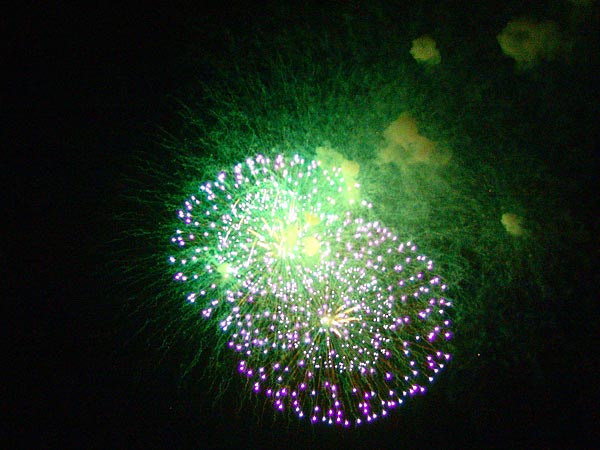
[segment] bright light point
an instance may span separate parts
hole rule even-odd
[[[222,263],[224,264],[220,264],[217,268],[217,272],[225,279],[231,278],[230,277],[233,272],[233,268],[231,264],[227,263]]]
[[[323,327],[328,329],[331,325],[333,320],[330,315],[329,317],[328,315],[322,317],[320,322]]]
[[[319,253],[321,244],[317,238],[313,236],[308,236],[310,237],[306,237],[303,241],[304,253],[307,256],[314,256],[318,254]]]

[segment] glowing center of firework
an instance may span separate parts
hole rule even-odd
[[[341,338],[344,333],[342,329],[351,323],[359,320],[358,318],[352,315],[352,313],[360,309],[359,304],[352,307],[343,309],[343,307],[339,308],[335,314],[327,314],[322,317],[320,321],[322,330],[335,334],[337,337]]]
[[[260,233],[253,229],[248,231],[257,238],[256,245],[267,251],[266,254],[273,258],[285,258],[287,257],[294,258],[296,248],[300,231],[298,225],[293,223],[286,226],[280,221],[273,225],[269,225],[263,218],[263,226]]]
[[[321,249],[321,244],[318,238],[314,236],[304,236],[312,224],[318,223],[318,219],[307,213],[304,221],[301,221],[295,208],[293,208],[288,212],[276,216],[285,216],[282,218],[274,218],[270,224],[265,218],[261,218],[260,229],[250,228],[249,232],[255,239],[253,245],[263,250],[267,260],[265,261],[269,266],[277,260],[287,259],[294,259],[298,256],[304,256],[311,257],[317,255]],[[283,211],[276,211],[280,213]]]

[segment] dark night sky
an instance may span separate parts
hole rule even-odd
[[[163,153],[156,143],[157,127],[175,124],[172,95],[202,72],[185,61],[185,52],[193,38],[208,49],[215,43],[208,38],[222,25],[245,27],[256,12],[245,12],[244,7],[171,5],[155,9],[129,3],[85,9],[72,5],[58,7],[19,3],[7,24],[8,38],[3,44],[3,70],[9,75],[2,92],[4,137],[3,166],[5,231],[1,252],[6,272],[1,294],[9,311],[5,321],[7,351],[2,361],[9,383],[3,383],[3,426],[10,448],[424,448],[428,447],[569,448],[579,443],[589,449],[597,421],[597,350],[579,350],[577,355],[555,356],[555,372],[531,391],[490,368],[478,370],[478,376],[496,379],[482,390],[480,400],[448,411],[433,409],[443,404],[443,380],[429,403],[415,401],[397,418],[357,432],[342,433],[264,422],[259,423],[250,415],[241,414],[228,393],[220,406],[213,408],[203,387],[179,384],[181,370],[175,354],[162,359],[160,350],[129,341],[137,324],[121,317],[120,297],[112,287],[115,282],[106,253],[106,242],[117,227],[109,215],[111,201],[127,188],[121,174],[135,151],[153,149],[159,157]],[[573,341],[592,347],[590,327],[596,327],[592,316],[587,323],[572,327]],[[201,24],[200,31],[189,29],[192,22]],[[588,360],[578,360],[578,354],[587,354]],[[585,216],[596,220],[597,211]]]

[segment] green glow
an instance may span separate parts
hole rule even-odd
[[[187,300],[200,308],[201,314],[227,341],[227,347],[240,356],[238,371],[246,376],[253,391],[275,399],[274,408],[296,413],[299,417],[310,416],[311,421],[323,420],[346,426],[372,420],[401,404],[406,396],[423,392],[451,356],[444,350],[451,333],[446,310],[452,303],[443,296],[447,286],[433,272],[433,262],[418,254],[412,242],[402,243],[392,232],[377,221],[365,219],[372,216],[370,203],[349,198],[346,179],[357,175],[360,166],[354,163],[352,171],[295,156],[289,158],[279,155],[273,158],[258,155],[217,176],[215,181],[202,184],[198,193],[190,196],[178,213],[181,222],[171,240],[178,252],[168,259],[175,269],[174,280],[188,287]],[[381,402],[370,401],[377,394]],[[358,183],[351,186],[358,192]]]
[[[148,171],[155,176],[134,201],[151,211],[137,214],[131,236],[138,247],[126,264],[126,273],[136,272],[141,280],[132,291],[144,291],[149,315],[155,318],[161,346],[189,351],[193,365],[204,350],[214,356],[217,378],[225,381],[233,363],[228,342],[241,343],[240,335],[232,338],[235,316],[227,304],[250,278],[254,288],[268,290],[283,286],[281,280],[320,280],[313,273],[338,251],[331,233],[340,227],[348,240],[351,230],[339,226],[347,210],[368,221],[380,220],[404,241],[414,241],[436,264],[436,270],[451,282],[453,324],[459,332],[448,348],[465,369],[447,372],[454,379],[455,398],[465,394],[460,378],[474,357],[506,354],[507,367],[544,345],[539,326],[516,327],[518,322],[558,323],[546,306],[557,302],[558,293],[572,288],[573,247],[588,245],[591,233],[579,224],[563,194],[575,188],[581,180],[570,179],[562,166],[550,171],[544,160],[550,152],[562,163],[584,160],[576,152],[585,147],[586,133],[573,134],[573,149],[566,149],[559,130],[582,125],[543,96],[537,98],[532,86],[540,87],[546,74],[540,71],[538,79],[515,78],[511,63],[504,72],[495,67],[474,74],[445,51],[451,43],[435,36],[441,59],[433,71],[415,61],[409,49],[415,36],[395,28],[392,20],[372,27],[370,47],[362,34],[358,40],[323,23],[323,33],[308,44],[305,34],[281,25],[285,51],[277,40],[248,40],[249,56],[219,58],[214,77],[203,89],[198,103],[185,97],[183,136],[165,142],[174,161],[167,169],[159,156]],[[232,221],[212,228],[210,218],[203,217],[196,228],[171,220],[172,212],[182,208],[182,199],[192,193],[199,197],[199,184],[256,154],[268,156],[300,154],[307,161],[320,161],[322,170],[337,168],[335,193],[320,175],[315,179],[318,192],[312,195],[308,184],[294,176],[277,178],[278,188],[265,184],[263,175],[249,176]],[[324,311],[304,321],[314,333],[316,355],[329,345],[337,346],[345,330],[356,330],[365,310],[318,299],[304,304]],[[521,114],[524,92],[529,92],[534,105],[542,105],[543,117],[556,118],[558,127],[539,127],[555,138],[543,143],[532,132],[532,119]],[[277,313],[277,298],[273,294],[254,307],[244,300],[238,301],[248,314]],[[585,91],[561,86],[560,79],[550,79],[554,92],[572,100]],[[362,280],[358,277],[332,281],[328,288],[339,291]],[[164,240],[177,228],[174,238],[186,239],[186,245],[165,250]],[[165,283],[166,256],[174,256],[168,271],[182,274],[177,283]],[[225,210],[235,203],[219,197],[214,205]],[[261,357],[252,351],[245,364],[259,364]],[[285,355],[280,346],[268,352],[275,359]],[[265,318],[252,320],[256,327],[269,323]],[[194,276],[205,292],[190,286]],[[214,324],[231,321],[226,331]],[[474,53],[465,52],[463,61],[469,62]],[[372,209],[362,204],[364,198],[374,203]],[[352,58],[338,52],[351,48]],[[190,232],[196,234],[194,243],[187,241]],[[363,285],[371,295],[377,288]],[[347,389],[353,379],[343,379]],[[332,55],[324,64],[322,54]]]

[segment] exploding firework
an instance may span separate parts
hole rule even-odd
[[[451,336],[447,310],[452,303],[443,296],[447,286],[434,272],[432,260],[418,253],[415,244],[400,241],[395,234],[372,218],[372,204],[347,195],[348,189],[357,189],[359,185],[348,185],[340,168],[325,169],[316,161],[306,161],[297,155],[292,158],[258,156],[236,166],[231,173],[219,173],[216,181],[203,184],[198,194],[190,197],[178,214],[183,223],[171,239],[179,251],[168,259],[176,269],[175,280],[185,285],[188,302],[197,303],[204,318],[214,323],[215,331],[225,336],[224,342],[239,356],[238,371],[246,377],[253,391],[268,398],[277,410],[290,411],[311,421],[348,426],[374,420],[401,404],[406,396],[422,393],[450,358],[443,345]]]

